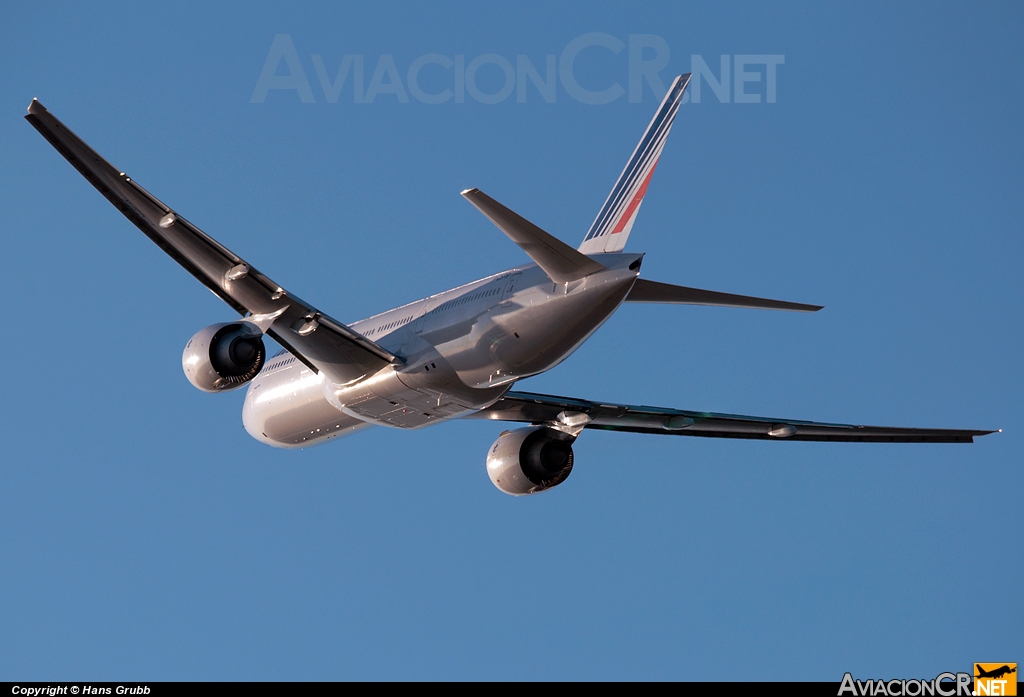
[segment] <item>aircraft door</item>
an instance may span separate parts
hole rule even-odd
[[[433,308],[437,301],[430,301],[426,303],[422,312],[415,322],[413,329],[414,334],[418,335],[422,334],[427,316]]]
[[[521,273],[514,273],[507,280],[503,294],[501,303],[502,307],[506,307],[510,305],[510,300],[522,275]]]

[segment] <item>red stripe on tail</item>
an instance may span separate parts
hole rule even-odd
[[[611,234],[619,233],[623,231],[626,225],[645,195],[658,161],[656,160],[652,166],[647,176],[622,215],[612,231]]]

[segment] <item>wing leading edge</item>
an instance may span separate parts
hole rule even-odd
[[[535,424],[560,422],[566,414],[585,414],[588,420],[584,428],[641,433],[706,437],[775,440],[869,442],[970,443],[974,438],[996,432],[989,430],[933,429],[866,426],[712,413],[665,408],[608,403],[523,392],[509,392],[492,406],[468,417]]]
[[[241,315],[268,315],[269,328],[265,331],[313,370],[322,371],[335,382],[347,383],[373,373],[389,363],[400,362],[400,358],[286,291],[215,240],[187,221],[105,160],[54,116],[38,100],[32,100],[25,118],[105,197],[126,217],[180,265]]]

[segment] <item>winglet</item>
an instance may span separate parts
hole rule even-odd
[[[524,250],[551,279],[557,283],[567,283],[605,269],[603,265],[593,260],[563,242],[493,199],[478,189],[472,188],[462,191],[461,195],[471,203],[514,242]]]

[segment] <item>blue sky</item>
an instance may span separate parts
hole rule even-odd
[[[1021,620],[1022,306],[1022,7],[1017,4],[579,4],[317,7],[22,3],[7,9],[0,30],[0,212],[9,337],[0,405],[0,677],[7,679],[818,679],[932,676],[980,661],[1022,661]],[[742,90],[760,103],[719,99],[705,78],[700,101],[682,106],[627,249],[647,252],[643,275],[654,280],[826,305],[817,315],[689,307],[626,306],[562,366],[519,387],[585,398],[838,422],[1005,429],[970,446],[737,442],[588,432],[577,441],[574,475],[559,489],[523,500],[502,495],[487,480],[483,458],[500,425],[462,421],[412,433],[376,429],[309,451],[284,452],[258,444],[240,426],[241,393],[202,395],[180,373],[180,351],[193,332],[233,314],[119,215],[21,118],[32,96],[146,188],[283,285],[347,322],[526,261],[524,255],[457,194],[475,185],[569,243],[581,238],[659,102],[648,83],[630,100],[630,35],[647,61],[665,57],[664,84],[700,57],[717,77],[726,55],[734,88],[737,56],[778,56],[775,102],[769,104],[764,64]],[[569,74],[586,91],[621,85],[623,95],[604,104],[585,103],[560,77],[551,100],[533,86],[490,105],[521,55],[539,70],[588,33],[614,48],[586,45]],[[365,100],[375,68],[392,62],[407,94],[409,66],[429,54],[479,65],[464,99],[454,97],[456,68],[430,62],[420,73],[423,93],[454,93],[440,105],[383,91]],[[276,35],[289,35],[314,101],[282,88],[251,101]],[[348,54],[363,60],[363,103],[355,103],[351,72],[334,102],[328,100],[313,55],[332,79]]]

